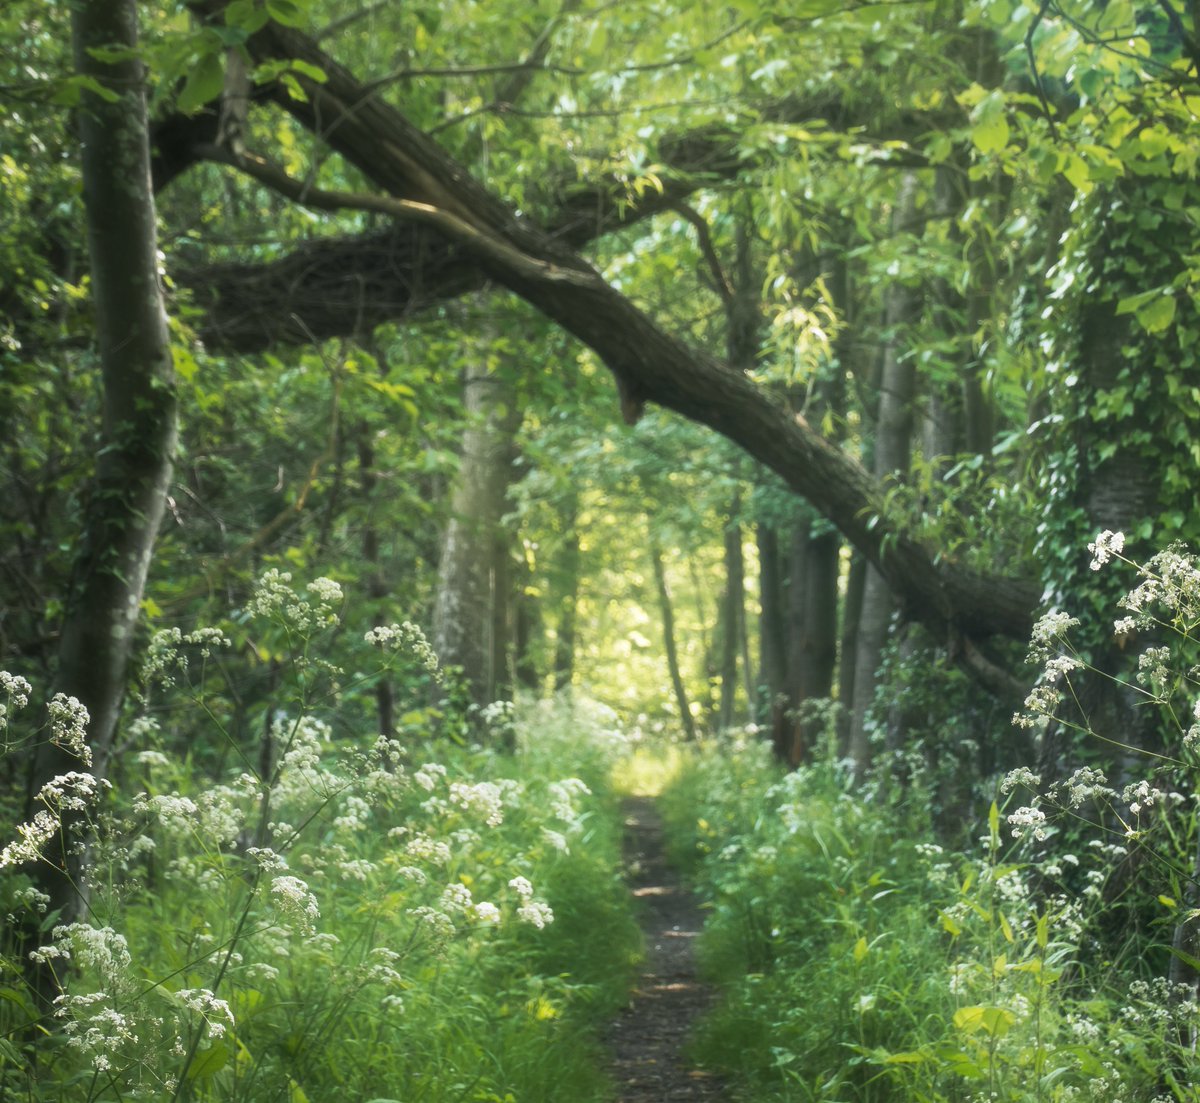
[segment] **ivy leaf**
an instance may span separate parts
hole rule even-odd
[[[1177,304],[1170,285],[1152,289],[1122,298],[1117,302],[1116,315],[1135,314],[1138,322],[1146,332],[1152,334],[1161,332],[1168,328],[1174,320]]]
[[[1170,326],[1174,319],[1176,311],[1176,302],[1173,296],[1169,294],[1161,294],[1149,304],[1135,313],[1138,321],[1147,332],[1151,334],[1162,332]]]

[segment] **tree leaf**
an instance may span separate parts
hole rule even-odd
[[[220,95],[224,82],[224,55],[220,52],[214,51],[203,55],[189,73],[183,88],[179,94],[177,105],[180,111],[185,114],[193,114],[210,101]]]

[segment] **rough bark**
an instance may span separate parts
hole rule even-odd
[[[56,689],[80,700],[90,712],[88,735],[97,776],[104,774],[118,720],[151,553],[163,511],[176,447],[176,403],[168,329],[158,271],[155,205],[151,187],[144,76],[137,52],[137,7],[133,0],[91,0],[73,8],[72,30],[76,70],[115,92],[115,103],[85,91],[79,115],[82,171],[97,346],[102,382],[102,423],[96,463],[80,547],[67,599],[58,658]],[[52,909],[62,908],[60,922],[70,922],[85,905],[78,858],[67,861],[61,850],[37,867]],[[34,791],[52,776],[80,765],[59,748],[47,744],[34,762]],[[109,65],[94,58],[89,49],[126,46],[130,58]]]

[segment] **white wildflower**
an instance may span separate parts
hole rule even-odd
[[[206,1024],[208,1036],[214,1039],[222,1037],[225,1033],[227,1028],[235,1025],[233,1013],[227,1001],[217,998],[213,992],[204,988],[182,989],[175,993],[177,997],[187,1010],[200,1015]]]
[[[270,892],[280,914],[296,922],[303,931],[311,931],[316,920],[319,916],[319,909],[315,896],[310,892],[307,883],[295,876],[281,875],[272,880]]]
[[[490,828],[501,824],[504,816],[500,789],[493,782],[483,781],[475,783],[454,782],[450,784],[449,791],[450,801],[455,805],[480,817]]]
[[[480,901],[473,904],[473,914],[476,919],[484,923],[499,923],[501,916],[499,908],[493,903],[485,901]]]
[[[446,769],[443,765],[436,763],[428,763],[420,767],[413,775],[413,780],[423,789],[428,792],[432,792],[446,775]]]
[[[508,881],[508,886],[518,893],[523,899],[529,899],[533,893],[533,888],[528,879],[523,876],[516,876]]]
[[[47,843],[57,834],[61,826],[59,818],[45,808],[37,811],[29,822],[20,824],[16,827],[17,839],[6,845],[0,853],[0,869],[32,862],[39,859]]]
[[[526,900],[517,910],[518,918],[540,930],[553,921],[554,917],[551,908],[543,902],[531,900]]]
[[[580,797],[590,795],[590,790],[585,783],[577,778],[572,777],[551,783],[548,788],[550,803],[550,814],[556,818],[566,821],[572,820],[576,814],[576,799]]]
[[[421,628],[408,620],[400,624],[395,624],[373,628],[366,633],[364,639],[370,644],[383,650],[394,652],[407,652],[427,672],[436,676],[438,672],[439,664],[437,655]]]
[[[438,907],[448,914],[462,913],[471,910],[473,902],[471,891],[466,885],[459,883],[451,883],[444,888],[439,900]]]
[[[1006,794],[1018,786],[1034,790],[1041,784],[1041,775],[1034,774],[1028,767],[1020,767],[1009,772],[1002,781],[1000,787],[1001,793]]]
[[[1123,533],[1106,530],[1099,534],[1094,542],[1087,546],[1093,557],[1089,566],[1093,571],[1098,570],[1115,556],[1120,556],[1124,548],[1125,538]]]
[[[1046,820],[1045,812],[1033,807],[1025,806],[1018,809],[1007,817],[1007,821],[1011,828],[1013,838],[1021,838],[1027,831],[1031,831],[1035,840],[1042,840],[1047,836],[1044,827]]]
[[[48,706],[51,731],[51,742],[66,749],[89,767],[92,763],[91,748],[86,744],[86,731],[91,719],[87,709],[79,700],[61,693],[56,693]]]

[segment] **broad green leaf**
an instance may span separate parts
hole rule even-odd
[[[303,7],[292,0],[267,0],[266,8],[271,19],[282,25],[292,27],[299,27],[303,25],[306,17]]]
[[[1093,184],[1087,164],[1076,152],[1068,155],[1066,166],[1062,170],[1065,178],[1079,191],[1086,194],[1092,190]]]
[[[179,95],[177,106],[183,114],[193,114],[221,93],[224,81],[224,57],[221,52],[213,51],[202,56],[191,70]]]
[[[1176,311],[1176,301],[1172,294],[1163,293],[1136,312],[1137,320],[1148,333],[1156,333],[1161,332],[1170,326],[1174,319]]]
[[[869,952],[869,947],[865,937],[860,937],[855,944],[853,950],[853,954],[856,964],[862,962]]]
[[[188,1067],[186,1076],[189,1081],[209,1079],[222,1069],[230,1061],[231,1053],[229,1047],[223,1040],[219,1040],[209,1048],[197,1053]]]
[[[987,154],[999,152],[1007,146],[1010,132],[1005,115],[1005,106],[1002,94],[998,91],[993,91],[981,100],[972,114],[971,141],[981,153]]]
[[[1015,1022],[1015,1015],[1007,1009],[993,1006],[975,1006],[960,1008],[954,1015],[953,1022],[956,1028],[968,1034],[984,1031],[993,1038],[1003,1037]]]

